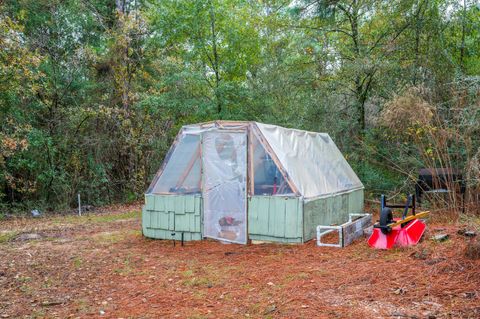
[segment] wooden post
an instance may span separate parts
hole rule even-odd
[[[180,187],[182,185],[186,178],[189,174],[193,167],[200,153],[200,144],[199,144],[188,164],[185,170],[181,176],[176,184],[176,188]]]
[[[247,141],[248,145],[248,155],[249,167],[248,171],[249,185],[249,193],[252,197],[254,194],[254,177],[255,175],[254,158],[253,135],[251,128],[251,124],[248,130],[248,137]]]

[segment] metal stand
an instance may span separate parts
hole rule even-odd
[[[173,241],[173,245],[175,248],[176,244],[176,240],[175,239],[176,233],[171,233],[171,234]],[[182,231],[181,236],[181,245],[183,248],[184,244],[184,234]]]

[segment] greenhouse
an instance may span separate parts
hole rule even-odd
[[[349,213],[363,213],[363,185],[328,134],[304,131],[254,122],[216,121],[182,127],[145,195],[145,204],[142,214],[142,233],[149,238],[196,240],[211,238],[223,241],[244,244],[250,241],[272,241],[290,243],[302,243],[315,237],[316,225],[340,224],[348,220]]]

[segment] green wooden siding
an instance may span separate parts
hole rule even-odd
[[[351,213],[363,213],[364,209],[364,191],[362,189],[351,192],[318,199],[307,202],[304,203],[304,241],[310,240],[316,237],[316,227],[319,225],[339,225],[348,221],[348,215]]]
[[[198,240],[202,239],[201,224],[201,197],[193,195],[150,195],[145,195],[145,205],[142,212],[142,226],[143,232],[146,237],[162,239],[181,239],[181,233],[184,233],[184,240]],[[175,233],[174,237],[171,233]]]
[[[249,198],[248,209],[248,228],[249,238],[253,240],[285,242],[302,242],[302,227],[303,223],[302,216],[302,201],[298,198],[292,198],[268,196],[254,196]]]
[[[364,209],[363,189],[352,192],[306,202],[297,197],[255,196],[248,199],[248,228],[249,240],[270,241],[288,243],[300,243],[316,238],[316,225],[324,225],[341,224],[347,221],[349,213],[361,213]],[[142,216],[142,224],[143,232],[146,237],[162,239],[175,239],[180,240],[182,232],[185,240],[202,240],[202,198],[198,195],[146,195]]]

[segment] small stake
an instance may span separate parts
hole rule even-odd
[[[78,215],[81,216],[81,202],[80,193],[77,194],[78,198]]]

